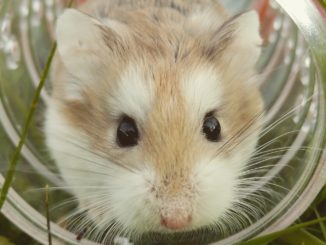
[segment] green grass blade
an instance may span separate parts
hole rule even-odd
[[[283,243],[284,243],[288,245],[297,245],[301,244],[314,245],[325,245],[326,243],[310,233],[303,229],[300,229],[292,233],[286,234],[279,238],[277,241],[281,241],[283,245]]]
[[[41,76],[41,78],[34,95],[30,108],[28,112],[26,121],[25,121],[19,142],[16,148],[10,161],[9,167],[6,173],[5,181],[1,189],[0,200],[0,211],[5,201],[8,193],[8,192],[13,180],[15,173],[16,168],[20,155],[22,148],[26,139],[31,122],[39,101],[41,92],[49,72],[52,61],[55,53],[56,47],[56,43],[54,43],[47,60],[45,68]]]
[[[317,224],[321,222],[325,222],[326,221],[326,217],[322,217],[324,218],[317,219],[299,224],[294,225],[286,229],[279,231],[266,235],[259,237],[243,242],[239,243],[239,245],[259,245],[270,242],[284,235],[286,235],[294,232],[307,227]]]
[[[39,101],[41,92],[44,86],[45,81],[48,75],[50,68],[56,49],[56,43],[54,43],[51,50],[47,60],[45,68],[41,76],[40,81],[34,94],[32,102],[30,108],[28,112],[26,121],[25,121],[21,135],[20,140],[16,148],[10,161],[9,167],[7,171],[5,181],[1,189],[0,200],[0,211],[6,199],[8,192],[13,180],[15,173],[17,164],[20,157],[20,154],[28,133],[29,128],[34,114]],[[74,1],[75,0],[70,0],[68,7],[71,7]]]
[[[2,236],[0,236],[0,244],[3,245],[14,245],[16,244],[12,243],[6,238]]]
[[[320,0],[321,5],[325,8],[326,8],[326,0]]]
[[[50,186],[46,185],[45,190],[45,205],[46,215],[47,225],[48,241],[48,245],[52,245],[52,241],[51,226],[50,216],[49,205],[49,187]]]
[[[320,204],[322,202],[326,200],[326,185],[319,194],[315,201],[314,201],[312,205],[316,206]]]
[[[4,16],[8,11],[8,9],[9,1],[0,1],[0,18],[3,18]]]
[[[324,223],[325,222],[321,222],[319,223],[320,225],[321,231],[323,235],[323,236],[326,243],[326,227]],[[321,218],[319,213],[317,209],[315,207],[315,213],[317,218],[319,219]]]

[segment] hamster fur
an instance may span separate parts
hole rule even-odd
[[[58,18],[56,29],[58,49],[52,69],[53,90],[46,114],[45,132],[48,147],[68,188],[72,190],[79,202],[79,209],[87,212],[87,216],[103,234],[112,226],[117,231],[135,235],[147,232],[171,232],[188,231],[203,227],[217,228],[228,222],[237,222],[233,213],[246,213],[242,198],[246,190],[240,182],[240,176],[254,151],[262,124],[263,103],[255,81],[256,77],[255,64],[260,54],[261,42],[257,12],[250,11],[230,18],[215,1],[205,0],[188,1],[182,0],[142,0],[138,1],[124,0],[92,1],[82,6],[80,10],[68,9]],[[139,134],[135,145],[122,148],[117,139],[117,131],[122,120],[127,117],[134,122]],[[203,131],[203,124],[207,115],[218,120],[221,130],[219,140],[209,141]]]

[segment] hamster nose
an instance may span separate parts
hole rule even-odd
[[[171,230],[177,230],[185,228],[190,224],[192,219],[191,215],[189,215],[185,217],[166,217],[162,215],[161,216],[161,225],[162,225],[167,228]]]

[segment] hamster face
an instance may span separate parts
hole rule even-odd
[[[153,19],[147,11],[123,14],[124,21],[107,19],[95,19],[76,10],[66,10],[57,22],[58,53],[52,70],[53,92],[46,116],[45,132],[48,146],[68,187],[73,191],[80,204],[80,209],[87,211],[88,216],[96,225],[99,230],[104,230],[113,225],[119,230],[138,234],[150,231],[157,232],[174,232],[191,230],[208,226],[217,226],[229,217],[229,211],[235,212],[241,201],[239,183],[239,177],[255,148],[262,123],[262,101],[255,83],[254,66],[260,52],[257,15],[253,12],[244,13],[225,21],[217,26],[205,24],[202,28],[195,29],[194,19],[173,12],[173,18],[160,22],[159,16]]]

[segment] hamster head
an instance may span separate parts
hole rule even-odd
[[[227,218],[230,212],[235,212],[241,201],[239,178],[255,148],[262,123],[262,101],[255,83],[255,64],[260,53],[259,21],[256,13],[252,11],[233,17],[217,27],[213,25],[195,31],[193,21],[184,16],[173,24],[140,11],[126,17],[124,21],[93,18],[74,9],[65,11],[58,21],[56,29],[58,52],[52,71],[53,93],[48,109],[45,131],[49,148],[67,185],[75,194],[80,204],[80,209],[86,211],[91,221],[103,232],[109,227],[139,234],[146,232],[174,232],[191,230],[208,226],[214,227]]]

